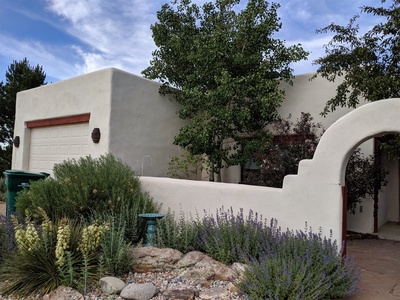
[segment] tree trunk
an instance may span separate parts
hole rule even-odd
[[[214,182],[215,181],[214,174],[214,165],[212,165],[209,172],[209,180],[210,182]]]

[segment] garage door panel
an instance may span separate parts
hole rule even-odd
[[[82,157],[88,155],[90,137],[88,123],[84,123],[80,124],[76,124],[55,126],[48,127],[31,128],[31,140],[29,166],[29,171],[34,172],[47,172],[51,174],[54,165],[69,159]]]
[[[57,155],[58,151],[58,146],[54,145],[50,145],[52,146],[49,146],[49,154],[52,155]]]

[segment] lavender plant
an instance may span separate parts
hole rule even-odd
[[[232,208],[226,211],[222,208],[216,212],[216,216],[206,213],[201,220],[184,220],[182,214],[178,221],[173,214],[167,214],[158,231],[157,239],[160,246],[178,248],[181,243],[188,243],[185,247],[202,251],[217,260],[226,263],[241,262],[249,265],[239,286],[243,292],[249,295],[251,299],[322,299],[344,297],[354,292],[357,282],[357,270],[351,260],[342,258],[336,243],[318,234],[313,233],[311,229],[294,233],[290,231],[282,232],[275,219],[269,223],[256,213],[250,211],[246,217],[241,209],[236,215]],[[183,230],[197,233],[197,239],[192,237],[186,240],[181,234]],[[183,229],[186,225],[190,229]]]
[[[240,260],[241,250],[251,255],[256,256],[259,251],[259,238],[270,238],[275,228],[272,220],[270,228],[262,221],[262,217],[252,211],[245,217],[242,208],[236,216],[232,208],[226,212],[223,208],[216,212],[215,218],[212,214],[205,214],[199,227],[200,249],[205,252],[213,258],[224,263],[232,263]]]
[[[257,258],[248,255],[243,257],[245,262],[249,265],[239,286],[243,292],[249,295],[251,299],[331,299],[350,295],[354,292],[358,281],[357,276],[357,271],[352,261],[347,258],[343,259],[338,251],[336,243],[311,232],[306,233],[299,231],[295,233],[288,231],[284,233],[277,231],[274,239],[268,240],[260,240],[260,252]]]

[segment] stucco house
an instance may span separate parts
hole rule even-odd
[[[90,155],[97,157],[105,153],[112,153],[133,167],[139,175],[156,177],[167,177],[169,159],[180,154],[181,150],[171,142],[184,122],[178,118],[176,112],[180,106],[158,93],[159,84],[135,75],[113,68],[102,70],[18,93],[14,134],[20,144],[14,146],[12,168],[27,171],[52,173],[53,165],[67,159]],[[282,85],[286,92],[286,97],[279,112],[283,118],[291,114],[293,121],[300,117],[301,112],[309,112],[316,122],[320,122],[326,130],[340,118],[353,110],[346,108],[340,108],[324,117],[319,116],[327,101],[335,95],[336,84],[320,78],[309,80],[313,74],[296,75],[293,86]],[[377,219],[379,227],[388,221],[395,222],[400,221],[399,162],[386,159],[385,163],[390,172],[389,183],[381,192]],[[347,229],[365,233],[374,231],[374,203],[372,199],[366,199],[358,209],[356,215],[348,215]],[[241,181],[241,165],[222,170],[222,181],[226,183],[237,183]],[[375,139],[363,140],[361,147],[364,153],[369,154],[373,152]],[[280,189],[254,187],[255,194],[269,192],[279,195]],[[348,133],[342,132],[344,139]],[[239,187],[246,190],[252,187]],[[285,181],[290,182],[289,176]],[[320,194],[321,199],[326,195]],[[341,142],[340,136],[337,143]]]
[[[54,83],[18,93],[17,97],[14,136],[19,138],[19,147],[14,146],[12,168],[33,172],[47,172],[51,174],[54,164],[59,163],[66,159],[77,158],[88,155],[97,157],[105,153],[112,153],[133,167],[138,174],[152,176],[167,176],[167,164],[169,157],[180,154],[180,148],[171,143],[178,130],[184,123],[176,116],[177,104],[158,94],[159,83],[113,68],[103,70]]]

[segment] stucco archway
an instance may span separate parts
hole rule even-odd
[[[380,136],[389,133],[400,133],[400,98],[389,99],[382,100],[366,104],[352,111],[341,118],[331,125],[321,138],[313,158],[313,165],[318,168],[317,173],[321,176],[333,183],[337,183],[344,186],[345,180],[345,171],[349,158],[355,149],[362,143],[370,138]]]
[[[300,181],[304,183],[304,179],[308,178],[310,183],[314,186],[319,194],[328,196],[321,199],[326,205],[330,212],[324,212],[328,221],[329,218],[328,213],[331,212],[338,218],[337,221],[332,223],[331,228],[341,228],[343,241],[346,233],[346,205],[342,205],[343,196],[341,188],[345,185],[345,172],[348,161],[351,155],[356,148],[365,141],[374,137],[378,137],[388,133],[400,133],[400,98],[388,99],[366,104],[356,109],[339,119],[332,125],[328,129],[323,135],[312,160],[307,160],[300,162],[298,177],[302,177]],[[319,196],[312,192],[309,196],[311,199],[315,199]],[[297,187],[298,193],[301,187]]]

